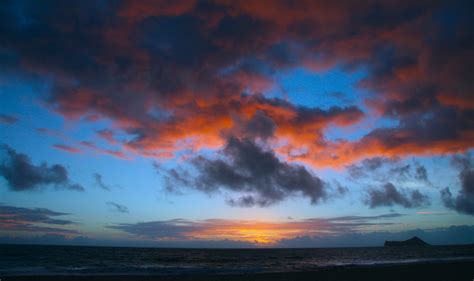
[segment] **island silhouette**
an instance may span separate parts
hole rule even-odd
[[[413,237],[407,240],[401,241],[385,241],[384,246],[388,247],[395,246],[429,246],[431,245],[416,236]]]

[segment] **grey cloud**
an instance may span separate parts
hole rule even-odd
[[[96,183],[96,185],[105,190],[110,191],[110,187],[103,182],[102,175],[97,173],[96,173],[93,175]]]
[[[461,168],[459,175],[459,180],[461,185],[461,189],[456,197],[453,196],[449,188],[441,189],[441,198],[445,206],[449,208],[465,214],[474,215],[474,173],[473,162],[470,155],[464,156],[458,156],[453,156],[453,163]]]
[[[122,213],[129,213],[129,208],[124,205],[120,204],[110,201],[106,203],[108,205],[114,208],[115,211]]]
[[[196,230],[201,229],[200,224],[195,222],[182,219],[173,219],[175,220],[163,221],[140,222],[138,223],[125,223],[114,225],[108,226],[108,228],[120,230],[125,232],[139,236],[153,238],[167,238],[180,239],[185,238],[185,234]]]
[[[472,168],[473,164],[472,154],[471,153],[467,153],[464,155],[453,155],[451,159],[451,164],[456,167],[462,169],[460,170],[464,170]]]
[[[372,208],[383,206],[389,206],[398,205],[402,206],[406,208],[413,208],[428,205],[429,203],[428,197],[417,190],[398,189],[391,183],[385,183],[381,189],[372,189],[368,190],[368,198],[365,203],[369,205]]]
[[[401,163],[399,158],[394,158],[376,157],[363,160],[356,164],[345,166],[349,175],[349,179],[359,184],[373,186],[381,186],[381,188],[370,188],[367,192],[367,197],[363,200],[365,204],[373,208],[381,206],[389,206],[398,205],[407,208],[414,208],[429,205],[430,203],[429,197],[418,190],[412,190],[394,187],[396,186],[392,183],[401,184],[408,182],[416,182],[416,184],[425,186],[426,185],[433,186],[429,180],[426,168],[413,159],[413,165]]]
[[[223,138],[229,138],[234,136],[238,136],[243,138],[247,138],[253,140],[260,139],[265,141],[269,138],[273,137],[276,127],[275,123],[263,110],[258,110],[248,119],[243,118],[235,114],[232,115],[234,125],[231,129],[222,131]]]
[[[266,139],[273,136],[276,126],[273,120],[269,117],[262,111],[258,110],[246,124],[244,124],[244,136],[251,138],[261,137],[262,139]]]
[[[384,219],[391,218],[395,218],[405,216],[405,214],[395,213],[397,212],[392,212],[392,213],[370,216],[359,216],[355,215],[351,216],[343,216],[337,217],[330,219],[333,221],[362,221]]]
[[[18,153],[13,149],[6,145],[0,146],[2,162],[0,165],[0,173],[7,181],[10,190],[17,191],[37,190],[44,186],[52,185],[57,188],[62,188],[79,191],[84,191],[84,188],[80,184],[71,183],[68,176],[68,172],[64,166],[58,164],[50,165],[43,163],[39,165],[32,164],[30,159],[26,154]]]
[[[424,166],[414,161],[414,165],[400,163],[400,158],[373,157],[375,158],[368,158],[363,160],[357,164],[353,164],[346,166],[346,168],[351,179],[356,180],[368,179],[369,178],[378,181],[385,182],[389,178],[403,181],[406,180],[416,180],[429,184],[428,173]]]
[[[421,165],[417,165],[416,167],[415,174],[415,178],[418,180],[426,182],[429,182],[428,175],[427,171],[425,167]]]
[[[368,158],[363,160],[358,164],[354,164],[346,166],[346,168],[352,178],[361,178],[365,177],[369,174],[379,169],[386,164],[390,164],[394,163],[398,161],[398,159],[394,159],[383,157],[375,157],[373,158]]]
[[[411,165],[407,164],[408,165],[400,165],[390,168],[389,173],[398,178],[403,179],[407,179],[410,177]]]
[[[169,193],[177,194],[181,195],[183,193],[179,190],[178,186],[193,186],[192,180],[193,178],[187,170],[178,168],[172,168],[168,169],[156,162],[154,162],[153,165],[156,171],[164,177],[164,190]]]
[[[43,208],[34,208],[36,209],[10,206],[4,205],[0,205],[0,228],[6,230],[17,231],[36,232],[59,233],[77,233],[77,231],[68,229],[60,228],[57,226],[64,226],[74,224],[74,222],[69,220],[59,219],[57,217],[68,215],[68,213],[57,212]]]
[[[222,159],[210,159],[200,156],[190,160],[198,174],[195,178],[189,178],[189,174],[183,176],[178,170],[172,170],[168,173],[168,177],[173,180],[176,185],[187,185],[207,193],[211,193],[221,190],[243,193],[243,197],[228,200],[229,204],[235,206],[268,206],[284,200],[290,196],[299,195],[310,199],[311,204],[316,204],[327,199],[328,195],[326,183],[303,166],[286,163],[277,158],[273,151],[265,150],[250,139],[244,139],[230,138],[225,148],[221,151]]]
[[[269,203],[267,200],[260,198],[255,198],[254,196],[250,195],[246,195],[237,198],[233,198],[226,200],[227,204],[233,207],[252,207],[256,205],[263,206],[269,205]]]
[[[345,186],[341,185],[340,183],[336,182],[335,195],[342,196],[349,192],[349,189]]]

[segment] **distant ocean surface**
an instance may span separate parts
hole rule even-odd
[[[63,246],[0,245],[0,276],[13,275],[132,275],[213,274],[246,273],[284,272],[314,270],[319,268],[343,265],[374,265],[394,263],[405,263],[444,262],[456,260],[474,260],[474,246],[436,246],[416,248],[405,247],[335,248],[295,249],[171,249],[149,248],[101,247]]]

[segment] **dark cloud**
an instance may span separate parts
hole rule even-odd
[[[393,181],[405,182],[410,180],[419,182],[425,184],[431,185],[426,168],[414,160],[414,164],[405,164],[401,162],[399,158],[393,158],[376,157],[365,159],[358,163],[345,166],[351,180],[356,181],[365,181],[370,180],[381,183],[387,182],[388,180]]]
[[[325,182],[302,166],[283,162],[270,150],[265,150],[250,139],[244,139],[230,138],[224,149],[220,152],[223,158],[215,159],[209,159],[202,156],[194,158],[191,162],[199,175],[193,179],[189,179],[175,170],[171,170],[168,174],[178,184],[190,185],[198,190],[208,193],[224,190],[245,194],[242,198],[228,200],[228,203],[234,206],[266,206],[274,204],[291,196],[299,195],[310,199],[311,204],[316,204],[326,199],[328,195],[327,190],[328,186]]]
[[[424,206],[429,204],[428,197],[417,190],[398,189],[391,183],[387,183],[380,189],[372,189],[368,190],[368,198],[365,202],[372,208],[383,206],[389,206],[398,205],[402,206],[406,208],[414,208]]]
[[[269,203],[263,199],[258,199],[251,195],[245,195],[247,196],[242,196],[238,198],[231,198],[227,200],[226,201],[227,204],[233,207],[252,207],[256,205],[263,206],[265,206]]]
[[[110,228],[120,230],[132,234],[144,237],[157,238],[185,239],[185,233],[196,231],[202,229],[202,225],[191,221],[180,219],[173,219],[175,220],[165,221],[141,222],[133,224],[124,223],[122,224],[107,226]]]
[[[0,205],[0,225],[3,231],[18,231],[50,233],[69,234],[74,234],[78,231],[63,228],[59,228],[59,226],[64,226],[74,224],[74,222],[69,220],[59,219],[57,217],[65,216],[70,214],[58,212],[43,208],[36,208],[36,209],[17,207],[4,205]]]
[[[160,157],[169,156],[185,141],[192,140],[187,148],[218,147],[225,141],[219,138],[223,131],[236,127],[233,120],[250,120],[261,109],[269,119],[257,119],[242,127],[247,136],[290,138],[285,156],[292,156],[292,151],[307,148],[307,152],[299,159],[315,165],[345,165],[367,157],[460,152],[472,147],[473,115],[471,67],[473,39],[471,34],[472,18],[470,1],[421,1],[402,3],[365,1],[354,3],[272,1],[270,10],[266,1],[201,2],[186,1],[172,4],[150,1],[145,3],[81,1],[77,3],[22,1],[2,1],[0,12],[0,40],[1,71],[16,76],[48,77],[52,91],[44,100],[52,109],[68,117],[92,120],[107,118],[127,137],[116,141],[131,152]],[[366,104],[383,115],[398,121],[399,126],[374,129],[359,141],[331,143],[324,138],[324,129],[330,126],[345,126],[359,121],[364,114],[357,107],[324,109],[290,107],[260,98],[241,98],[243,91],[252,95],[272,87],[275,73],[298,67],[319,71],[337,65],[348,71],[364,67],[369,75],[358,85],[370,91]],[[104,138],[111,140],[110,135],[102,134]]]
[[[415,178],[418,180],[426,182],[429,182],[428,174],[426,168],[423,166],[418,164],[416,167],[415,174]]]
[[[381,215],[365,216],[356,215],[352,216],[345,216],[337,217],[330,219],[333,221],[366,221],[383,219],[392,218],[396,218],[401,217],[406,215],[393,212],[392,213],[382,214]]]
[[[471,153],[467,153],[464,155],[456,154],[451,157],[451,164],[455,167],[460,169],[461,171],[470,169],[471,168],[472,168],[474,163],[473,160],[472,151]]]
[[[377,185],[383,186],[381,189],[373,188],[369,188],[367,196],[363,201],[372,208],[383,206],[399,205],[408,208],[413,208],[428,205],[429,201],[427,196],[416,189],[412,190],[408,189],[398,188],[391,182],[400,183],[405,183],[408,181],[416,181],[420,184],[426,185],[427,184],[431,185],[428,179],[426,168],[415,161],[415,165],[405,164],[398,158],[390,158],[376,157],[363,160],[356,164],[352,164],[346,167],[350,179],[355,183],[372,186]]]
[[[50,165],[43,163],[40,165],[35,165],[31,163],[30,159],[26,154],[18,153],[13,149],[5,145],[0,146],[2,161],[0,168],[0,174],[6,179],[9,189],[15,191],[21,191],[38,190],[45,186],[53,186],[57,188],[61,188],[79,191],[84,191],[84,189],[81,185],[70,182],[66,168],[58,164]]]
[[[153,165],[155,169],[159,174],[163,176],[164,180],[164,190],[169,193],[180,194],[181,196],[182,192],[179,189],[180,186],[193,186],[193,178],[187,169],[178,168],[172,168],[168,169],[155,162],[154,161]]]
[[[94,177],[96,185],[100,187],[100,188],[105,190],[110,191],[110,187],[103,182],[102,175],[98,173],[94,173],[93,177]]]
[[[129,213],[129,208],[124,205],[120,204],[110,201],[106,203],[108,205],[114,208],[115,211],[122,213]]]
[[[411,165],[409,164],[405,164],[407,165],[401,165],[390,168],[389,173],[401,179],[406,179],[410,176],[411,170]]]
[[[346,168],[348,172],[351,177],[356,179],[358,178],[362,178],[366,177],[371,174],[375,171],[379,169],[386,164],[391,164],[395,163],[399,160],[397,159],[393,159],[382,157],[376,157],[372,158],[368,158],[363,160],[358,164],[353,164],[346,166]]]
[[[251,139],[261,138],[261,139],[265,140],[273,136],[276,128],[276,125],[272,119],[266,115],[264,111],[257,110],[252,117],[248,120],[240,120],[238,116],[234,116],[234,128],[231,130],[230,135],[239,136],[245,137]]]
[[[459,174],[459,178],[461,189],[456,197],[453,196],[449,188],[441,189],[441,198],[445,206],[449,208],[465,214],[474,215],[474,169],[472,163],[473,163],[471,155],[461,156],[457,155],[453,157],[453,164],[454,164],[462,168]]]
[[[429,145],[435,151],[444,152],[448,152],[457,147],[462,146],[471,139],[463,139],[462,136],[474,130],[474,110],[458,110],[452,107],[445,108],[437,106],[419,114],[412,114],[401,117],[399,126],[392,128],[381,128],[375,129],[360,140],[357,148],[364,150],[370,146],[385,150],[388,155],[395,155],[404,151],[418,151]]]
[[[6,124],[9,125],[16,123],[18,120],[19,119],[13,116],[2,114],[0,114],[0,123]]]
[[[349,188],[340,184],[340,183],[336,181],[335,184],[336,188],[335,189],[335,194],[338,196],[342,196],[349,192]]]

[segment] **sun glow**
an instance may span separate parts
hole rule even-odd
[[[265,245],[270,245],[275,244],[282,239],[293,238],[297,236],[319,233],[315,224],[310,222],[273,222],[251,221],[221,221],[217,220],[200,229],[190,232],[185,235],[190,239],[209,240],[236,240]]]

